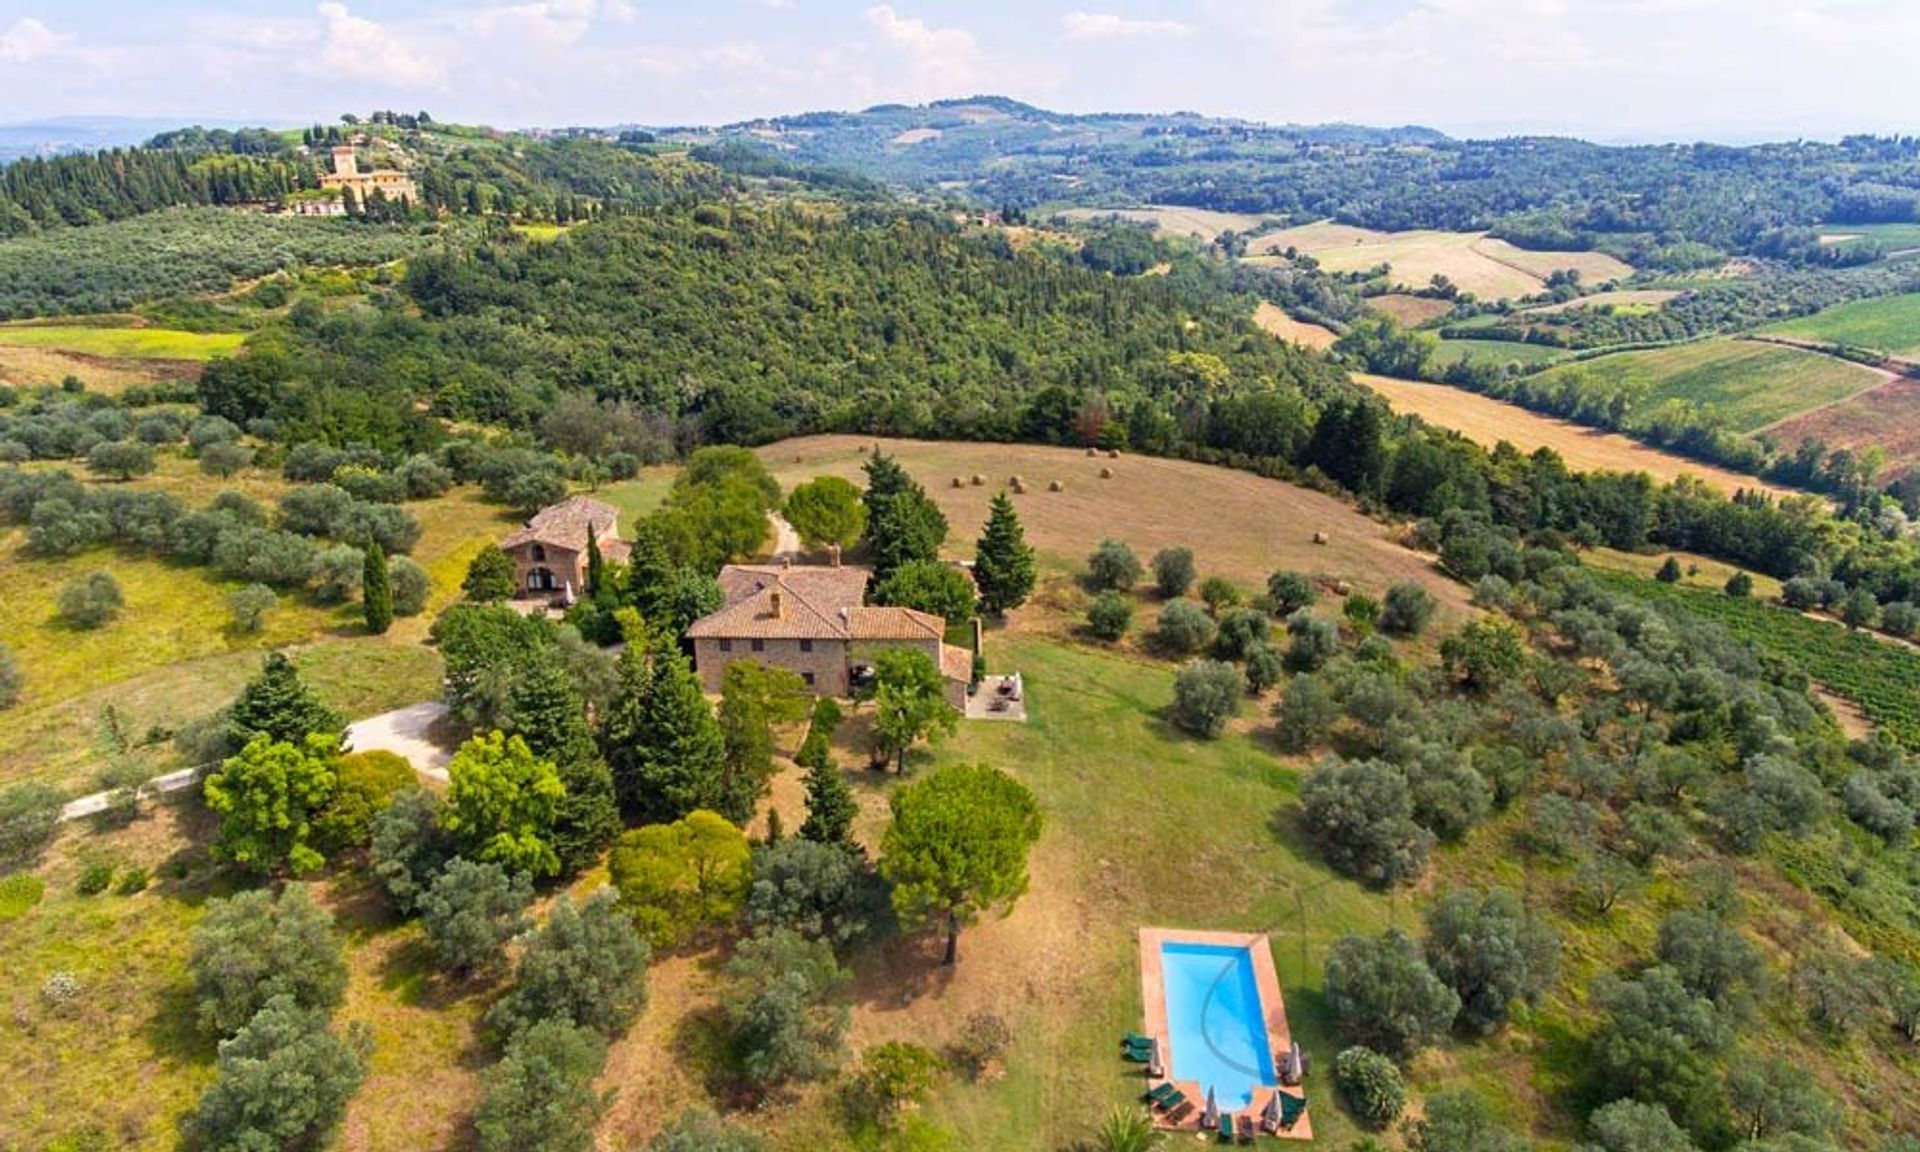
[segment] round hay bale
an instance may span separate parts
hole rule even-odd
[[[804,463],[804,459],[803,455],[797,454],[793,457],[793,462],[796,464]]]
[[[957,489],[965,486],[964,480],[960,477],[955,476],[951,480],[951,487]]]
[[[1016,473],[1008,478],[1008,484],[1017,487],[1024,484],[1024,478]]]
[[[1117,449],[1108,449],[1107,454],[1108,458],[1113,459],[1119,458],[1121,452]]]
[[[1333,590],[1337,596],[1344,597],[1349,596],[1353,591],[1352,586],[1347,580],[1338,580],[1333,583]]]
[[[1101,479],[1109,479],[1113,478],[1114,473],[1112,468],[1103,466],[1100,470],[1099,474]]]
[[[976,487],[983,486],[987,479],[981,474],[971,474],[970,480],[970,484]]]
[[[1011,485],[1012,491],[1016,494],[1025,494],[1027,489],[1024,483],[1020,479],[1016,477]]]
[[[1054,480],[1049,483],[1048,490],[1051,492],[1061,492],[1065,490],[1065,483],[1059,480]]]
[[[1312,538],[1314,544],[1319,545],[1325,545],[1329,543],[1329,535],[1324,531],[1315,531]]]
[[[1097,454],[1097,449],[1093,447],[1088,447],[1085,454],[1089,457],[1095,457]]]

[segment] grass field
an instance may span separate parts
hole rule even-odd
[[[14,325],[0,325],[0,344],[45,349],[112,359],[150,359],[203,361],[236,351],[247,337],[240,333],[195,333],[168,329],[140,327],[114,328],[83,325]]]
[[[1255,323],[1273,335],[1314,350],[1323,350],[1331,347],[1338,339],[1338,334],[1320,325],[1298,320],[1271,303],[1262,301],[1256,308],[1253,318]]]
[[[1871,349],[1904,357],[1920,356],[1920,294],[1906,294],[1853,301],[1807,316],[1778,323],[1759,330],[1763,333]]]
[[[1497,364],[1518,363],[1524,365],[1543,364],[1568,354],[1566,350],[1544,345],[1509,341],[1442,338],[1438,341],[1434,354],[1434,362],[1445,367],[1471,357],[1479,362]]]
[[[1868,243],[1878,244],[1889,253],[1920,248],[1920,223],[1887,223],[1860,225],[1836,224],[1817,225],[1822,243],[1846,249],[1856,248]]]
[[[1683,400],[1733,431],[1748,432],[1874,387],[1886,378],[1881,372],[1814,352],[1772,344],[1728,339],[1715,339],[1656,349],[1624,352],[1551,368],[1535,380],[1549,386],[1563,379],[1579,379],[1610,388],[1625,389],[1634,397],[1633,411],[1644,417],[1669,400]]]
[[[1529,252],[1483,234],[1424,231],[1386,233],[1326,221],[1266,234],[1255,241],[1249,252],[1272,255],[1291,247],[1312,256],[1330,272],[1360,271],[1382,263],[1390,264],[1393,283],[1414,288],[1426,286],[1435,274],[1444,275],[1462,290],[1484,299],[1515,298],[1541,289],[1547,276],[1558,269],[1578,269],[1590,284],[1631,275],[1631,267],[1609,256],[1593,252]]]
[[[1209,242],[1225,231],[1243,232],[1258,228],[1270,218],[1257,215],[1173,206],[1150,206],[1140,208],[1109,209],[1099,208],[1076,208],[1063,211],[1059,215],[1069,220],[1084,221],[1116,217],[1133,222],[1150,225],[1159,231],[1190,236]]]
[[[952,521],[948,549],[966,557],[986,520],[989,500],[1013,474],[1025,477],[1030,491],[1013,498],[1030,542],[1046,561],[1060,567],[1077,566],[1104,536],[1122,538],[1144,559],[1164,546],[1190,546],[1202,575],[1222,574],[1247,589],[1263,588],[1268,573],[1283,567],[1344,578],[1376,594],[1395,581],[1412,580],[1425,584],[1445,603],[1464,604],[1464,590],[1437,574],[1425,560],[1390,540],[1384,527],[1330,496],[1245,473],[1182,461],[1136,456],[1090,458],[1078,450],[1027,445],[905,441],[844,436],[818,436],[786,441],[758,450],[784,488],[823,473],[862,482],[863,449],[877,443],[922,482]],[[983,475],[989,483],[953,489],[951,479]],[[1054,479],[1067,485],[1062,493],[1045,490]],[[1313,544],[1315,531],[1326,532],[1328,545]],[[1099,479],[1102,466],[1114,469],[1113,479]]]
[[[1601,292],[1560,303],[1537,306],[1523,311],[1533,314],[1554,314],[1574,308],[1595,308],[1610,307],[1619,312],[1634,313],[1651,311],[1678,295],[1678,291],[1670,289],[1637,289]]]
[[[1353,378],[1381,393],[1395,410],[1416,415],[1437,426],[1450,428],[1488,447],[1503,439],[1528,452],[1543,447],[1554,449],[1573,470],[1643,471],[1663,481],[1690,474],[1723,493],[1759,489],[1778,495],[1793,494],[1751,477],[1668,453],[1623,436],[1535,413],[1518,405],[1444,385],[1357,374]]]

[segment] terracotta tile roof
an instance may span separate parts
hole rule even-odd
[[[848,616],[848,627],[852,638],[858,640],[891,640],[914,641],[941,640],[944,635],[944,620],[940,617],[906,607],[853,607]]]
[[[718,577],[727,602],[722,609],[693,623],[687,634],[693,637],[764,639],[850,639],[848,617],[859,610],[870,574],[862,568],[748,566],[728,565]]]
[[[945,679],[971,682],[973,666],[971,649],[955,645],[946,645],[941,649],[941,673]]]
[[[611,505],[585,497],[574,497],[539,511],[520,529],[506,537],[501,544],[502,549],[510,549],[533,541],[579,552],[585,550],[588,525],[592,526],[602,544],[616,534],[618,511]]]

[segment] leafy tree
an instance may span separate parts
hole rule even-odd
[[[605,1062],[606,1044],[594,1031],[557,1018],[536,1021],[514,1036],[501,1060],[482,1076],[482,1101],[473,1118],[481,1152],[590,1152],[595,1146],[595,1131],[610,1098],[595,1091],[592,1082]]]
[[[324,865],[324,857],[308,842],[314,838],[314,820],[333,796],[336,779],[334,761],[337,738],[324,733],[307,736],[301,744],[276,743],[264,734],[257,736],[204,781],[206,805],[222,818],[213,849],[215,856],[260,873],[275,873],[284,867],[299,875]]]
[[[958,716],[954,708],[947,702],[940,672],[927,652],[910,648],[887,648],[875,654],[875,715],[872,729],[878,749],[896,762],[897,771],[904,774],[911,746],[923,739],[932,742],[955,731]]]
[[[1427,1098],[1425,1116],[1412,1125],[1409,1134],[1409,1147],[1415,1152],[1527,1152],[1527,1144],[1523,1139],[1502,1127],[1491,1104],[1475,1091],[1461,1089],[1442,1091]]]
[[[1199,660],[1182,667],[1175,676],[1173,701],[1168,716],[1177,728],[1203,739],[1217,739],[1224,731],[1227,722],[1239,713],[1246,693],[1245,680],[1233,665],[1221,661]]]
[[[840,966],[829,943],[778,928],[743,941],[727,965],[728,987],[721,1001],[731,1027],[734,1054],[746,1082],[763,1089],[786,1081],[819,1079],[835,1070],[851,1013],[839,997],[852,975]]]
[[[255,634],[261,631],[266,616],[278,607],[278,599],[272,589],[263,584],[253,583],[232,592],[227,598],[233,627],[236,631],[246,634]]]
[[[1636,801],[1627,807],[1622,820],[1622,843],[1625,854],[1642,867],[1650,866],[1658,857],[1674,855],[1685,843],[1688,835],[1686,822],[1680,816],[1654,805]]]
[[[1385,886],[1412,880],[1423,871],[1434,838],[1413,821],[1413,792],[1403,770],[1382,760],[1329,760],[1323,762],[1306,780],[1301,790],[1303,816],[1309,833],[1331,867],[1375,885]]]
[[[402,617],[417,616],[425,610],[432,592],[432,579],[420,564],[405,555],[390,558],[388,569],[394,615]]]
[[[1275,711],[1276,719],[1275,738],[1283,750],[1296,753],[1305,751],[1321,742],[1340,714],[1340,707],[1332,691],[1322,677],[1314,674],[1302,674],[1292,680]]]
[[[1409,777],[1413,800],[1415,822],[1445,842],[1458,842],[1483,819],[1492,802],[1492,791],[1483,777],[1468,764],[1462,755],[1447,749],[1430,749],[1422,756]]]
[[[1109,538],[1102,540],[1088,558],[1088,584],[1095,591],[1111,590],[1130,591],[1143,573],[1142,565],[1130,547],[1123,542]]]
[[[1739,1135],[1748,1140],[1761,1140],[1789,1135],[1822,1137],[1835,1127],[1839,1118],[1832,1103],[1809,1078],[1805,1068],[1778,1059],[1758,1060],[1752,1058],[1735,1061],[1726,1072],[1726,1093]]]
[[[499,1034],[511,1037],[542,1021],[563,1021],[611,1038],[624,1030],[645,1003],[645,971],[651,953],[647,944],[635,931],[629,918],[617,908],[612,890],[602,888],[577,907],[565,893],[553,903],[546,924],[532,934],[516,965],[513,985],[488,1013],[487,1023]]]
[[[1641,888],[1645,882],[1642,874],[1627,861],[1612,852],[1600,851],[1591,854],[1581,861],[1573,879],[1573,889],[1591,913],[1603,916],[1610,912],[1619,900]]]
[[[1891,601],[1882,606],[1880,626],[1882,630],[1891,635],[1901,638],[1912,638],[1920,628],[1920,608],[1909,600]]]
[[[785,838],[753,850],[751,883],[745,902],[745,922],[755,931],[786,929],[836,945],[847,944],[866,933],[873,910],[874,886],[870,883],[863,858],[856,849],[841,843],[825,843],[803,838]]]
[[[1198,605],[1188,600],[1176,600],[1166,604],[1161,610],[1152,639],[1154,647],[1169,657],[1180,658],[1196,654],[1212,643],[1216,629],[1215,621]]]
[[[1190,549],[1183,547],[1169,547],[1157,551],[1150,561],[1154,576],[1156,589],[1161,597],[1169,600],[1184,596],[1191,587],[1196,577],[1194,557]]]
[[[336,747],[346,724],[340,715],[324,705],[305,683],[289,660],[280,652],[266,655],[260,674],[250,681],[227,711],[235,749],[264,733],[275,744],[303,744],[307,736],[322,733],[333,737]]]
[[[1730,597],[1740,599],[1748,598],[1752,595],[1754,582],[1751,575],[1744,571],[1735,571],[1727,580],[1724,587],[1725,594]]]
[[[751,852],[744,833],[719,814],[699,809],[673,824],[651,824],[623,834],[614,847],[608,866],[621,905],[652,942],[664,946],[676,945],[705,928],[731,923],[738,916],[751,881]]]
[[[786,497],[783,514],[808,548],[852,547],[866,530],[869,514],[861,499],[861,490],[849,481],[836,476],[822,476],[796,486]]]
[[[1459,1021],[1486,1033],[1506,1023],[1510,1004],[1518,998],[1532,1002],[1549,986],[1557,968],[1560,943],[1557,933],[1546,923],[1529,915],[1517,896],[1506,890],[1455,889],[1427,909],[1425,954],[1430,970],[1456,993],[1460,1001]]]
[[[998,492],[991,500],[988,521],[976,545],[973,574],[983,609],[1001,616],[1025,603],[1036,585],[1035,551],[1025,542],[1024,531],[1010,499],[1005,492]]]
[[[462,584],[462,592],[468,600],[480,603],[495,603],[512,598],[516,591],[516,568],[511,556],[496,545],[488,544],[481,549],[470,562]]]
[[[490,970],[504,961],[506,943],[529,926],[525,911],[532,900],[532,886],[525,873],[510,873],[499,865],[455,858],[446,865],[419,902],[428,945],[441,966],[463,975]]]
[[[306,886],[292,883],[276,896],[258,889],[213,902],[192,933],[189,964],[199,1025],[203,1031],[218,1038],[234,1034],[272,998],[284,996],[301,1008],[325,1012],[340,1003],[348,981],[344,956],[330,916],[316,904]]]
[[[1224,610],[1238,605],[1241,601],[1241,594],[1239,588],[1226,578],[1219,576],[1210,576],[1200,582],[1199,595],[1209,612],[1217,618]]]
[[[1094,597],[1087,611],[1087,630],[1096,638],[1110,643],[1116,642],[1125,636],[1132,623],[1133,609],[1131,602],[1118,592],[1106,591]]]
[[[880,870],[893,885],[893,903],[903,922],[914,927],[942,917],[947,935],[944,964],[956,962],[959,929],[984,911],[998,907],[1008,912],[1027,887],[1027,855],[1040,833],[1041,817],[1031,791],[1008,775],[984,765],[954,765],[939,769],[893,794],[892,819],[882,841]]]
[[[125,602],[118,582],[108,571],[96,571],[62,586],[56,602],[61,619],[74,628],[90,630],[100,627],[118,616]]]
[[[152,473],[157,465],[152,447],[135,441],[101,441],[87,453],[87,468],[93,474],[115,478],[123,482]]]
[[[450,837],[440,825],[441,805],[435,794],[423,788],[406,789],[372,817],[370,857],[373,875],[395,911],[404,917],[413,915],[442,868],[453,858],[455,847]]]
[[[1246,655],[1245,680],[1249,694],[1257,696],[1264,693],[1281,682],[1285,675],[1284,657],[1278,648],[1264,642],[1251,646]]]
[[[1296,673],[1317,671],[1338,652],[1340,639],[1338,627],[1331,621],[1301,609],[1287,618],[1286,625],[1290,640],[1284,659],[1287,669]]]
[[[1655,579],[1663,583],[1674,584],[1679,582],[1683,576],[1683,570],[1676,557],[1668,555],[1655,574]]]
[[[796,723],[808,714],[809,690],[799,675],[789,670],[743,659],[729,664],[722,677],[722,701],[717,715],[725,751],[724,770],[715,809],[735,823],[745,825],[750,819],[774,772],[772,725]]]
[[[660,638],[644,658],[636,653],[632,639],[621,661],[620,682],[603,737],[621,808],[630,820],[671,821],[702,807],[719,806],[726,763],[725,739],[699,680],[678,645],[669,638]]]
[[[957,567],[937,560],[912,560],[897,565],[888,577],[874,589],[873,596],[876,603],[911,608],[941,617],[950,625],[968,623],[974,616],[977,594],[973,580]]]
[[[362,1029],[345,1041],[328,1032],[326,1011],[302,1004],[293,996],[282,994],[271,997],[231,1038],[220,1043],[216,1078],[202,1096],[190,1126],[208,1152],[254,1152],[266,1149],[310,1149],[324,1146],[364,1078],[372,1041]]]
[[[0,789],[0,866],[24,864],[34,859],[53,838],[59,827],[59,815],[66,799],[60,791],[42,783],[28,781]]]
[[[1532,801],[1528,840],[1534,849],[1545,854],[1566,859],[1574,858],[1591,846],[1596,819],[1593,807],[1585,802],[1556,793],[1545,793]]]
[[[1855,630],[1872,625],[1878,614],[1879,608],[1877,601],[1871,590],[1864,587],[1855,587],[1847,593],[1840,606],[1840,616],[1850,630]]]
[[[1509,622],[1492,618],[1485,618],[1469,623],[1459,632],[1443,641],[1441,648],[1442,664],[1448,675],[1460,681],[1468,688],[1481,693],[1491,692],[1519,675],[1526,665],[1526,646],[1518,628]]]
[[[646,1146],[646,1152],[763,1152],[764,1144],[755,1134],[730,1124],[706,1110],[690,1110],[680,1115]]]
[[[1588,1119],[1590,1139],[1581,1152],[1696,1152],[1695,1146],[1683,1130],[1672,1120],[1664,1106],[1623,1098],[1598,1109]]]
[[[1218,629],[1214,644],[1214,655],[1221,660],[1238,661],[1247,659],[1256,648],[1266,646],[1271,626],[1266,614],[1254,608],[1234,608],[1223,612],[1218,617]]]
[[[376,635],[384,634],[391,626],[395,611],[393,589],[390,580],[387,558],[379,543],[375,541],[368,544],[364,554],[361,590],[364,619],[369,632]]]
[[[1342,1038],[1402,1061],[1446,1034],[1459,1010],[1459,998],[1429,970],[1414,942],[1392,928],[1379,937],[1344,936],[1334,944],[1325,965],[1325,993]]]
[[[1597,1092],[1664,1105],[1681,1124],[1697,1134],[1712,1123],[1718,1094],[1710,1058],[1730,1042],[1731,1032],[1710,1001],[1691,995],[1673,969],[1657,965],[1628,980],[1605,975],[1593,985],[1592,1000],[1602,1013],[1602,1023],[1591,1041],[1589,1072]]]
[[[1387,591],[1379,624],[1381,630],[1395,635],[1410,636],[1419,634],[1431,619],[1436,607],[1436,602],[1430,593],[1418,584],[1402,582],[1391,585]]]
[[[566,791],[552,763],[535,757],[522,737],[493,732],[470,739],[454,756],[449,766],[450,783],[439,821],[461,847],[462,854],[537,876],[556,875],[562,867],[552,844],[554,823]]]
[[[203,474],[220,478],[229,478],[254,462],[255,454],[252,449],[229,441],[217,441],[198,450],[199,468]]]
[[[1362,1122],[1375,1128],[1384,1128],[1398,1119],[1406,1104],[1406,1092],[1398,1069],[1390,1058],[1363,1046],[1355,1045],[1341,1051],[1336,1058],[1334,1069],[1335,1083],[1351,1109]]]
[[[1314,604],[1318,596],[1310,577],[1296,571],[1282,570],[1270,575],[1267,586],[1268,598],[1273,615],[1283,619],[1289,618],[1297,612]]]
[[[401,793],[419,787],[414,771],[403,757],[380,749],[339,756],[333,763],[334,785],[331,798],[314,823],[315,840],[325,851],[334,852],[361,847],[369,842],[375,817]]]

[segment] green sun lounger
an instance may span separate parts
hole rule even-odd
[[[1162,1111],[1171,1112],[1188,1102],[1184,1094],[1176,1089],[1173,1093],[1157,1102]]]
[[[1168,1098],[1179,1094],[1177,1087],[1171,1082],[1166,1082],[1148,1091],[1145,1095],[1145,1099],[1150,1103],[1158,1105]]]
[[[1232,1115],[1227,1113],[1221,1113],[1218,1128],[1220,1139],[1224,1142],[1231,1143],[1234,1137],[1235,1125]]]
[[[1149,1045],[1154,1041],[1152,1036],[1136,1032],[1129,1032],[1122,1037],[1121,1044],[1126,1047],[1136,1047]]]

